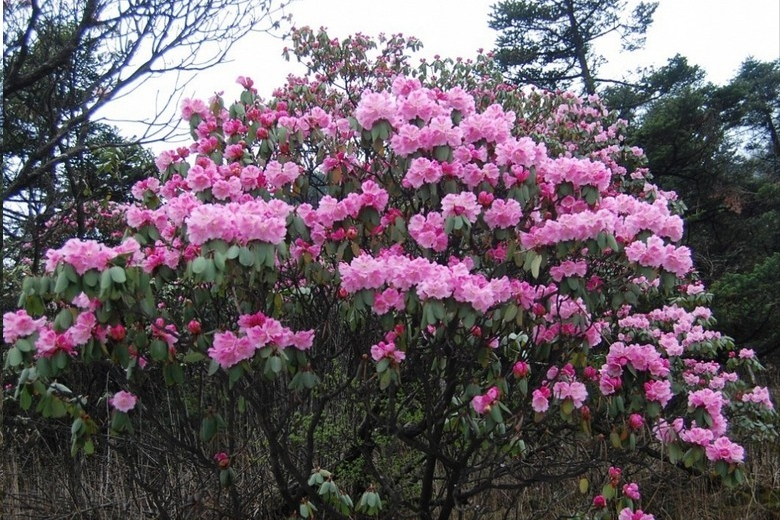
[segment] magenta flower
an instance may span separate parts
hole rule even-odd
[[[126,413],[134,409],[137,402],[137,397],[132,393],[125,391],[116,392],[113,397],[109,399],[109,404],[115,409],[120,412]]]
[[[639,500],[641,497],[638,484],[634,483],[628,483],[623,486],[623,494],[633,500]]]

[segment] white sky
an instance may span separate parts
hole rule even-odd
[[[687,57],[690,63],[702,66],[707,72],[707,79],[721,85],[733,77],[741,62],[750,55],[760,60],[780,59],[780,0],[660,0],[644,49],[633,53],[621,53],[618,45],[606,43],[600,50],[609,62],[600,71],[603,77],[618,78],[639,67],[663,64],[678,52]],[[295,0],[289,8],[295,26],[326,27],[330,36],[341,38],[358,31],[371,36],[379,33],[412,35],[422,40],[424,47],[419,57],[441,56],[471,58],[479,48],[492,50],[497,33],[488,27],[489,11],[496,0]],[[273,88],[282,85],[287,73],[301,71],[294,62],[287,62],[280,56],[285,43],[262,33],[246,39],[236,46],[231,54],[232,61],[200,74],[190,84],[185,92],[188,97],[208,98],[215,92],[224,90],[227,101],[233,99],[241,92],[234,79],[240,75],[252,77],[261,95],[268,96]],[[144,115],[145,101],[170,94],[171,88],[165,78],[145,83],[136,93],[111,107],[104,115],[119,119],[148,119],[151,115]],[[122,124],[125,134],[141,133],[133,127]],[[161,144],[154,149],[167,149],[170,145]]]

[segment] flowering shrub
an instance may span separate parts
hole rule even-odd
[[[374,42],[360,35],[342,42],[306,30],[295,32],[296,52],[311,71],[262,101],[248,78],[238,78],[244,89],[238,102],[186,100],[181,110],[192,131],[192,145],[159,156],[160,177],[137,184],[123,242],[115,247],[75,239],[48,253],[47,277],[25,279],[19,312],[4,315],[5,366],[18,374],[16,394],[22,408],[74,420],[72,447],[93,450],[100,424],[91,411],[101,398],[75,395],[61,384],[75,365],[110,365],[112,431],[142,435],[136,416],[155,413],[155,386],[178,387],[205,376],[214,382],[205,399],[187,411],[200,422],[199,440],[187,448],[216,463],[222,486],[236,486],[244,459],[224,417],[251,410],[276,461],[271,470],[281,497],[305,519],[322,510],[330,518],[416,511],[422,518],[443,517],[497,488],[521,489],[546,480],[581,477],[604,463],[603,448],[611,461],[649,453],[699,472],[713,467],[727,483],[741,483],[745,451],[728,436],[731,413],[762,419],[774,413],[767,391],[742,377],[760,365],[715,331],[703,288],[695,282],[689,249],[678,244],[684,230],[675,195],[655,188],[641,165],[642,151],[622,145],[623,125],[594,98],[583,100],[569,93],[525,92],[502,83],[485,55],[474,63],[438,61],[411,69],[403,47],[418,44],[394,36],[370,59]],[[653,518],[638,508],[639,485],[628,483],[617,500],[619,474],[610,470],[610,483],[584,508],[597,518]],[[361,471],[348,485],[362,494],[356,505],[337,484],[339,469],[359,460]]]

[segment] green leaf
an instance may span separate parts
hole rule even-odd
[[[206,268],[207,264],[207,259],[203,257],[199,257],[192,261],[192,272],[196,274],[200,274],[204,272]]]
[[[273,356],[267,361],[270,365],[270,370],[275,374],[279,374],[282,370],[283,366],[283,362],[280,356]]]
[[[16,341],[15,346],[19,351],[24,352],[33,352],[35,349],[34,345],[30,339],[25,338],[21,338]]]
[[[542,261],[542,256],[540,255],[535,255],[535,256],[532,261],[531,266],[531,273],[534,278],[538,278]]]
[[[255,262],[255,256],[249,248],[244,246],[240,248],[238,258],[239,258],[239,262],[242,266],[249,267],[253,266]]]
[[[125,271],[122,267],[116,266],[112,266],[109,270],[111,278],[114,282],[120,284],[125,283],[127,279]]]
[[[203,353],[195,351],[191,351],[183,356],[182,360],[186,363],[195,363],[206,359],[206,357]]]
[[[20,399],[20,407],[24,410],[29,410],[32,404],[32,396],[25,387],[20,394],[19,401]]]
[[[200,437],[203,442],[209,442],[213,438],[217,431],[217,421],[213,415],[209,415],[203,419],[201,423],[200,433]]]
[[[167,359],[169,353],[167,344],[161,340],[156,339],[151,342],[150,348],[150,352],[152,359],[159,361]]]
[[[84,421],[80,418],[76,418],[73,422],[71,426],[71,434],[75,436],[76,435],[78,434],[81,429],[84,425]]]
[[[55,293],[63,293],[67,288],[70,282],[67,276],[63,270],[58,275],[54,290]]]

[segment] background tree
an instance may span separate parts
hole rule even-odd
[[[509,79],[518,84],[533,84],[546,89],[567,88],[578,83],[586,94],[595,94],[600,82],[609,81],[598,77],[598,69],[605,59],[595,51],[595,42],[611,34],[619,34],[624,50],[633,50],[643,45],[645,33],[652,20],[658,2],[640,2],[629,17],[625,14],[627,4],[626,0],[505,0],[493,5],[489,25],[499,32],[496,45],[496,57]]]
[[[622,115],[633,121],[628,139],[646,150],[649,167],[661,188],[675,191],[687,208],[686,242],[694,251],[697,267],[703,279],[715,292],[714,309],[725,330],[741,343],[765,354],[777,347],[780,329],[774,325],[778,310],[776,283],[778,273],[771,270],[780,247],[778,236],[780,232],[777,165],[776,130],[780,112],[777,101],[780,91],[777,62],[745,61],[735,78],[723,87],[708,83],[699,67],[690,67],[682,57],[676,57],[666,66],[648,75],[642,88],[622,86],[605,90],[606,102],[638,106],[637,110],[624,110]]]
[[[275,17],[286,2],[231,0],[202,0],[191,2],[175,2],[159,0],[63,0],[47,1],[31,0],[27,2],[4,2],[2,182],[4,270],[25,259],[28,268],[37,273],[45,249],[60,245],[67,236],[88,236],[85,203],[124,202],[134,181],[149,175],[153,167],[151,157],[139,147],[170,133],[175,128],[169,124],[178,95],[192,74],[221,62],[234,43],[246,35],[279,27]],[[147,79],[169,73],[180,79],[169,96],[158,107],[144,134],[131,139],[121,136],[118,130],[98,120],[98,111],[114,100],[120,99]],[[62,222],[66,214],[72,225],[55,229],[49,222],[58,215]]]

